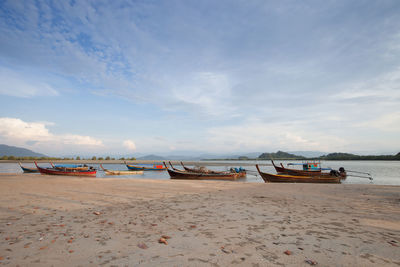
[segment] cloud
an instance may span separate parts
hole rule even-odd
[[[331,97],[341,100],[352,100],[369,99],[375,102],[400,102],[400,66],[399,66],[389,71],[378,75],[371,78],[342,85],[343,89]]]
[[[207,131],[207,139],[208,147],[214,151],[222,151],[226,152],[233,151],[258,151],[262,150],[266,151],[287,150],[304,150],[308,151],[312,150],[323,151],[340,151],[346,148],[348,141],[342,138],[332,135],[317,131],[310,131],[299,125],[288,125],[280,123],[265,123],[261,122],[255,123],[249,122],[239,127],[234,125],[217,127],[213,127]]]
[[[392,132],[400,134],[400,112],[393,112],[395,113],[391,113],[385,114],[374,119],[365,121],[361,123],[359,123],[356,125],[367,129],[376,129],[382,132]]]
[[[135,151],[136,149],[136,144],[131,140],[126,140],[123,142],[123,146],[127,148],[127,149],[131,151]]]
[[[41,123],[31,122],[32,123],[22,121],[21,119],[13,118],[0,118],[0,136],[7,139],[14,140],[20,140],[24,142],[33,140],[40,141],[50,141],[54,139],[54,136],[50,133],[45,124]]]
[[[17,118],[0,118],[0,141],[8,144],[20,146],[28,145],[29,147],[40,149],[41,151],[48,150],[53,151],[63,149],[71,149],[96,148],[103,147],[102,141],[92,137],[73,134],[67,134],[57,135],[50,132],[46,123],[38,122],[26,122]]]
[[[65,134],[67,135],[62,135],[61,138],[63,140],[64,144],[83,145],[86,146],[103,146],[103,145],[102,141],[89,136],[85,136],[77,135]]]
[[[38,80],[25,73],[22,73],[0,66],[0,94],[24,98],[36,96],[41,96],[45,95],[50,96],[55,96],[59,93],[50,85],[44,82]]]
[[[207,115],[223,117],[233,116],[236,109],[233,105],[230,104],[231,92],[232,85],[228,76],[222,73],[210,72],[194,72],[178,80],[174,80],[167,88],[172,91],[171,101],[175,101],[175,105],[171,108],[176,108],[186,110],[190,110],[193,112],[198,112]]]

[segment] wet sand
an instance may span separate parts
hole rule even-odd
[[[19,266],[229,266],[310,266],[315,263],[319,266],[400,266],[400,186],[352,185],[291,184],[263,184],[235,182],[158,180],[102,178],[81,178],[27,174],[0,174],[0,265]],[[158,243],[163,235],[166,243]]]

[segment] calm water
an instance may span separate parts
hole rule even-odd
[[[389,185],[400,185],[400,161],[323,161],[321,163],[322,167],[337,169],[343,167],[347,170],[351,170],[371,173],[373,179],[372,184]],[[255,164],[266,164],[270,165],[270,161],[211,161],[213,162],[200,161],[202,165],[209,163],[211,165],[218,163],[239,167],[242,164],[245,169],[248,170],[247,178],[239,181],[254,182],[263,182],[260,176],[255,175],[256,171]],[[141,175],[136,175],[106,176],[103,171],[98,171],[97,176],[98,177],[134,179],[138,178],[143,179],[156,179],[165,180],[170,178],[166,171],[146,171]],[[21,169],[17,163],[0,163],[0,173],[22,173]],[[367,184],[372,183],[367,179],[349,176],[343,183],[348,184]],[[128,170],[124,164],[103,164],[104,167],[113,170]],[[276,173],[272,166],[261,166],[262,171],[272,173]],[[209,169],[216,170],[228,170],[229,166],[209,166]],[[26,163],[22,166],[30,167],[34,167],[34,164]],[[285,166],[290,161],[275,161],[278,163],[282,162]],[[40,164],[40,166],[46,167],[50,167],[50,164]],[[99,168],[99,164],[87,164],[98,168]],[[174,167],[181,168],[178,164]],[[252,164],[249,166],[245,166],[248,164]]]

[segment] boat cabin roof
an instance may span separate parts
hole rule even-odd
[[[321,163],[318,161],[312,161],[310,162],[294,163],[289,163],[286,165],[299,165],[303,166],[303,170],[320,170],[321,168]]]

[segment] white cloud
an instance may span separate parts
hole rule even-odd
[[[41,122],[26,122],[17,118],[4,118],[0,118],[0,141],[7,144],[21,146],[25,146],[31,144],[31,148],[38,148],[42,150],[56,150],[68,148],[80,149],[85,148],[95,148],[102,147],[103,145],[102,141],[92,137],[73,134],[66,134],[58,135],[51,133],[47,127],[49,124]]]
[[[127,149],[131,151],[135,151],[136,149],[136,144],[131,140],[126,140],[123,142],[123,146],[127,148]]]
[[[61,136],[62,139],[65,144],[81,145],[88,146],[103,146],[102,141],[89,136],[85,136],[77,135],[66,134]]]
[[[236,108],[230,103],[231,95],[231,82],[229,78],[226,74],[213,72],[194,72],[185,77],[175,81],[169,88],[172,92],[171,101],[176,101],[182,107],[186,109],[188,108],[204,114],[216,116],[232,116]]]
[[[369,79],[364,80],[342,85],[343,89],[332,97],[346,100],[350,99],[373,98],[375,102],[380,102],[383,98],[386,101],[399,101],[400,97],[400,66],[390,71]]]
[[[390,113],[382,115],[375,119],[366,121],[361,123],[359,123],[356,125],[365,128],[370,129],[372,128],[377,129],[383,132],[398,132],[400,135],[400,112],[393,112],[395,113]]]
[[[53,87],[48,84],[44,82],[39,81],[36,79],[21,73],[0,66],[0,94],[19,97],[30,97],[43,95],[47,95],[54,96],[59,94]]]
[[[303,129],[297,125],[287,125],[276,123],[246,123],[239,127],[235,125],[215,127],[207,131],[209,148],[213,151],[222,151],[226,152],[233,151],[258,151],[263,150],[267,151],[286,150],[304,150],[308,151],[312,150],[325,151],[340,151],[346,147],[347,141],[334,135],[326,134],[317,131],[311,132]]]
[[[19,119],[15,118],[0,118],[0,137],[12,140],[19,140],[23,142],[32,140],[39,141],[49,141],[54,139],[54,137],[49,131],[44,123],[29,122],[25,122]]]

